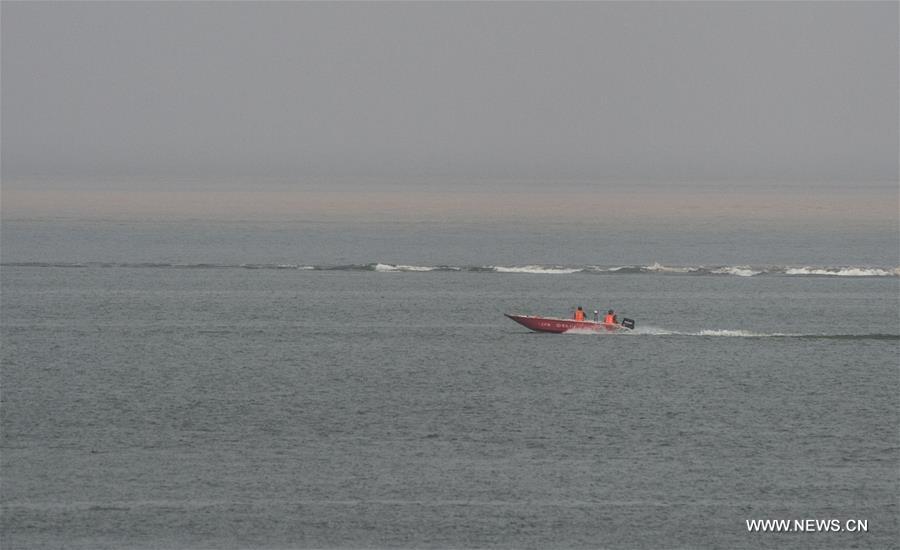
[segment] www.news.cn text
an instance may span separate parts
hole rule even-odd
[[[746,525],[749,532],[793,533],[812,532],[840,532],[863,533],[868,532],[868,520],[860,519],[849,519],[844,521],[837,519],[747,519]]]

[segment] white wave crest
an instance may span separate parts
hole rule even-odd
[[[407,265],[397,265],[377,263],[373,269],[377,272],[424,272],[433,271],[436,267]]]
[[[865,277],[878,276],[900,276],[900,267],[892,269],[886,268],[847,267],[825,268],[818,268],[806,266],[801,268],[789,268],[785,269],[785,275],[812,275],[835,276]]]
[[[427,266],[402,265],[397,265],[396,268],[401,271],[418,272],[427,272],[432,271],[436,269],[435,267]]]
[[[497,266],[490,266],[494,271],[500,273],[519,273],[542,274],[570,274],[582,271],[582,268],[567,268],[559,266],[548,267],[537,265],[529,265],[525,266],[515,266],[511,267]]]
[[[278,264],[274,266],[277,269],[286,269],[309,270],[314,270],[316,267],[308,265],[284,264]]]
[[[584,266],[583,271],[586,271],[600,273],[615,273],[624,270],[629,270],[640,269],[639,267],[633,266],[620,266],[610,267],[595,265]]]
[[[711,273],[718,274],[723,274],[747,277],[753,276],[762,273],[762,271],[754,270],[749,266],[727,266],[712,270]]]
[[[690,273],[700,271],[701,267],[685,267],[665,266],[657,262],[645,267],[645,271],[664,273]]]

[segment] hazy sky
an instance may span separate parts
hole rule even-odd
[[[2,124],[4,176],[53,175],[87,176],[226,175],[371,177],[574,178],[897,179],[898,132],[898,3],[825,2],[579,3],[102,3],[2,2]]]
[[[236,185],[243,192],[273,180],[281,185],[354,181],[434,182],[445,191],[465,181],[772,181],[889,182],[898,180],[898,2],[394,3],[2,2],[2,177],[7,191],[48,184],[71,190],[110,180],[120,189],[141,189],[171,181],[190,187]]]

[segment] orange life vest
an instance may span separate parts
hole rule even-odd
[[[583,310],[577,310],[575,311],[575,315],[574,317],[576,321],[584,321],[585,317],[585,314]]]
[[[606,314],[603,322],[606,324],[615,324],[616,320],[614,314]]]

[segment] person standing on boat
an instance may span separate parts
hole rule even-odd
[[[617,322],[617,318],[615,314],[614,310],[610,309],[607,313],[604,318],[604,324],[616,324]]]
[[[582,307],[583,306],[578,306],[575,312],[574,316],[574,320],[579,321],[584,321],[585,319],[585,313]]]

